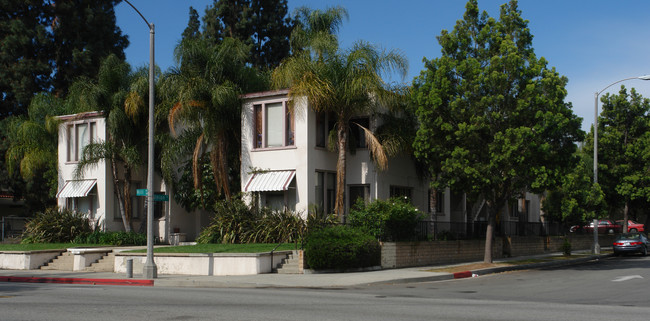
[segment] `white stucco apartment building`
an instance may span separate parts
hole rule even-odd
[[[95,166],[90,167],[79,177],[74,176],[74,172],[82,153],[83,148],[91,142],[100,142],[107,139],[106,118],[101,112],[87,112],[71,115],[59,116],[60,123],[58,134],[58,186],[57,200],[59,208],[66,208],[85,213],[100,229],[108,231],[123,231],[124,227],[115,195],[111,164],[105,161],[101,161]],[[168,242],[174,237],[181,239],[192,240],[196,238],[206,220],[204,213],[196,212],[189,213],[176,203],[173,198],[173,192],[159,175],[155,175],[154,182],[154,194],[164,194],[169,196],[169,202],[155,202],[154,213],[154,235],[161,242]],[[132,217],[133,226],[135,231],[141,230],[141,224],[146,226],[146,216],[145,197],[137,196],[137,189],[146,189],[146,165],[137,173],[133,173],[131,198],[133,210]]]
[[[258,193],[260,204],[276,208],[285,207],[295,211],[304,217],[308,212],[310,205],[316,205],[326,213],[333,213],[335,197],[335,184],[337,153],[326,149],[327,134],[335,122],[326,115],[316,113],[308,107],[306,98],[295,102],[293,109],[288,106],[288,90],[273,91],[247,94],[243,96],[241,152],[241,178],[242,192],[249,194]],[[428,211],[428,181],[417,175],[412,160],[408,157],[396,157],[389,160],[388,170],[379,171],[373,162],[365,145],[362,131],[356,126],[351,126],[350,142],[357,145],[356,152],[347,154],[346,189],[346,212],[359,196],[367,200],[378,199],[386,199],[392,196],[408,196],[413,204],[422,211]],[[376,129],[378,119],[362,115],[352,120],[372,130]]]

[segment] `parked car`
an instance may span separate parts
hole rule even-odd
[[[647,255],[648,249],[650,242],[645,234],[640,232],[636,232],[634,233],[623,233],[617,236],[613,243],[613,247],[614,255],[617,255],[629,253],[640,253],[645,256]]]
[[[628,220],[628,231],[626,232],[645,232],[644,229],[644,224],[639,223],[632,220]],[[623,220],[618,220],[615,222],[619,225],[621,225],[621,228],[622,230]]]
[[[605,233],[609,234],[620,233],[622,232],[622,225],[620,225],[613,221],[608,219],[598,220],[598,233]],[[583,230],[588,233],[593,233],[594,225],[593,227],[593,222],[583,227]]]

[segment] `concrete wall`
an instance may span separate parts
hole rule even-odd
[[[273,253],[273,260],[270,253],[234,253],[230,254],[222,253],[178,253],[156,254],[154,258],[159,274],[200,275],[214,276],[221,275],[252,275],[272,272],[272,263],[277,267],[292,251],[280,251]],[[126,273],[126,259],[133,259],[133,271],[142,271],[146,258],[146,254],[136,253],[118,253],[115,258],[115,266],[114,271],[117,273]]]
[[[430,265],[453,264],[484,260],[485,240],[460,240],[455,241],[413,242],[388,242],[382,244],[382,268],[399,268]],[[558,252],[562,252],[562,246],[564,242],[564,237],[512,237],[508,238],[495,238],[493,252],[494,259]],[[592,248],[593,236],[583,235],[573,235],[568,237],[573,250],[588,250]],[[610,246],[614,240],[614,235],[599,235],[599,242],[602,247]]]
[[[42,251],[14,251],[0,252],[0,269],[19,270],[24,270],[37,269],[41,266],[60,255],[64,251],[58,250],[44,250]]]

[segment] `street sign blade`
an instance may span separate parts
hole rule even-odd
[[[148,192],[148,190],[146,189],[137,189],[136,192],[136,196],[147,196]]]

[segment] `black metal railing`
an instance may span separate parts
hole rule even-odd
[[[446,240],[475,239],[484,238],[486,233],[487,226],[487,222],[483,221],[469,222],[452,222],[420,221],[416,229],[415,234],[417,240]],[[565,235],[568,231],[568,227],[560,223],[552,222],[543,223],[539,222],[500,222],[495,225],[495,236],[556,236]]]

